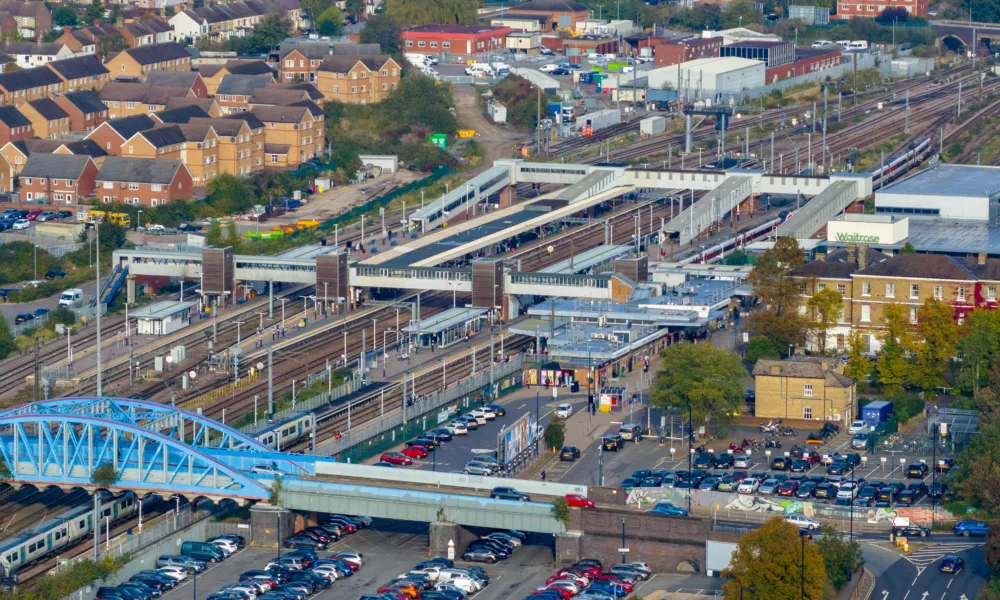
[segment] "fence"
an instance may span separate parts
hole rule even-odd
[[[182,507],[181,513],[175,517],[173,512],[163,515],[163,520],[157,525],[138,534],[133,535],[121,543],[115,544],[117,538],[111,539],[114,545],[100,553],[100,560],[108,557],[121,558],[129,555],[130,561],[106,580],[99,580],[66,596],[61,600],[89,600],[95,597],[97,589],[102,586],[113,586],[125,581],[140,571],[155,568],[156,559],[162,554],[179,554],[182,541],[203,541],[210,537],[227,533],[237,533],[250,542],[252,529],[247,525],[236,523],[222,523],[209,520],[213,513],[206,511],[191,512]],[[74,560],[87,560],[93,558],[93,553],[87,553]],[[106,543],[102,539],[102,546]]]
[[[304,411],[311,411],[325,404],[329,404],[354,392],[361,386],[359,373],[354,372],[350,380],[341,385],[331,389],[327,392],[313,395],[303,400],[296,399],[293,405],[287,408],[277,411],[262,424],[251,423],[238,428],[242,431],[251,434],[256,432],[262,427],[266,427],[272,422],[281,422],[296,413]],[[332,370],[325,369],[307,377],[306,387],[318,381],[326,380],[328,372],[332,374]]]
[[[370,212],[375,209],[387,206],[398,197],[426,186],[449,174],[454,174],[455,170],[442,166],[435,168],[431,174],[424,178],[405,185],[382,196],[374,198],[364,204],[323,222],[320,226],[320,230],[329,232],[337,225],[351,222]]]
[[[404,422],[404,409],[392,407],[393,402],[402,405],[402,398],[390,399],[389,413],[385,414],[383,394],[380,417],[361,426],[347,430],[327,443],[317,446],[317,454],[337,456],[340,461],[359,462],[396,445],[398,440],[405,439],[426,429],[429,413],[455,401],[455,406],[440,412],[430,422],[434,426],[454,417],[487,398],[488,394],[479,393],[485,388],[489,388],[491,373],[487,370],[464,381],[455,386],[417,401],[405,408],[406,422]],[[507,393],[520,386],[521,356],[516,356],[510,362],[496,365],[492,375],[498,394]]]

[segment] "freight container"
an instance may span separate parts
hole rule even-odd
[[[654,116],[640,120],[640,134],[651,136],[657,135],[665,131],[665,127],[666,119],[661,116]]]
[[[612,109],[607,109],[586,114],[577,118],[577,124],[583,128],[595,132],[608,127],[621,124],[621,114],[620,110]]]
[[[889,416],[892,412],[892,401],[874,401],[862,407],[861,419],[870,425],[874,426],[887,421]]]

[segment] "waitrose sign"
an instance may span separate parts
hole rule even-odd
[[[876,235],[866,235],[858,233],[837,232],[836,235],[836,240],[840,242],[869,243],[877,243],[880,241],[880,237]]]

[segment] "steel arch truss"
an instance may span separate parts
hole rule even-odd
[[[126,398],[104,397],[77,397],[73,398],[62,398],[26,404],[0,412],[0,417],[15,415],[44,414],[94,417],[127,425],[154,430],[192,448],[240,450],[246,452],[274,453],[273,449],[237,430],[196,413],[160,403]]]
[[[18,414],[8,411],[0,416],[0,456],[10,468],[10,481],[21,484],[94,487],[93,476],[95,469],[103,465],[112,465],[119,478],[111,487],[136,491],[241,499],[263,499],[270,495],[266,485],[216,459],[211,454],[159,432],[122,419],[114,420],[87,414],[29,412]]]

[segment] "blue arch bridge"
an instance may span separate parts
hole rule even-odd
[[[315,475],[315,462],[333,459],[277,452],[239,431],[199,414],[168,405],[133,399],[105,397],[74,397],[29,403],[0,412],[0,456],[11,472],[7,482],[17,487],[22,486],[124,490],[168,496],[172,494],[213,499],[258,500],[269,498],[273,477],[248,472],[255,465],[268,465],[291,476]],[[111,487],[93,484],[94,471],[103,465],[112,465],[119,478]]]

